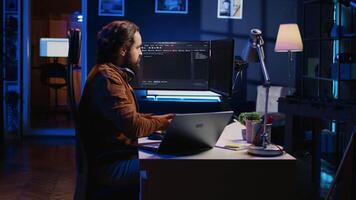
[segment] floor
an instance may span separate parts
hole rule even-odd
[[[6,141],[5,147],[5,151],[0,162],[0,200],[69,200],[73,199],[76,180],[75,151],[75,142],[73,137],[66,137],[64,138],[37,138],[25,139],[22,141]],[[310,156],[306,155],[300,157],[297,162],[297,175],[296,179],[297,183],[297,193],[296,198],[299,200],[307,200],[311,199],[310,180]]]
[[[35,129],[42,128],[73,128],[74,124],[72,118],[69,107],[67,106],[57,106],[57,108],[34,108],[31,112],[31,127]]]
[[[75,151],[74,138],[52,139],[27,139],[21,142],[19,141],[6,141],[5,153],[3,155],[3,159],[0,166],[0,200],[69,200],[73,199],[74,190],[76,181],[75,158]]]

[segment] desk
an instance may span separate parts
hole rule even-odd
[[[288,154],[277,157],[264,158],[251,156],[243,149],[235,151],[215,147],[212,149],[198,154],[187,156],[183,156],[159,155],[144,151],[139,151],[140,166],[141,174],[141,200],[178,199],[266,199],[293,199],[295,196],[295,175],[296,159]],[[245,143],[241,137],[241,129],[244,127],[238,123],[232,123],[226,127],[216,146],[222,146],[233,143]],[[140,138],[139,143],[147,142],[147,138]]]

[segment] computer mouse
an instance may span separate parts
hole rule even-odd
[[[148,137],[148,139],[153,140],[162,140],[164,137],[164,135],[160,133],[155,132],[151,133]]]

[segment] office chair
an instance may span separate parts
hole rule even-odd
[[[55,111],[58,111],[58,106],[59,108],[58,101],[58,90],[67,86],[67,71],[65,65],[62,64],[57,62],[52,63],[46,64],[42,66],[42,70],[40,76],[41,83],[45,85],[49,86],[49,88],[54,89],[55,93]],[[57,79],[55,80],[51,80],[55,78]]]

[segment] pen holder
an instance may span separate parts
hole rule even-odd
[[[253,126],[252,132],[252,136],[253,140],[254,141],[250,142],[256,146],[262,146],[262,142],[261,137],[264,132],[263,127],[263,123],[258,122],[256,123],[252,123],[252,128]],[[266,124],[267,140],[268,143],[271,143],[271,130],[272,124]]]
[[[255,128],[253,127],[257,125],[256,124],[260,123],[259,120],[247,120],[245,121],[246,129],[246,139],[247,143],[252,143],[254,139],[253,131]]]

